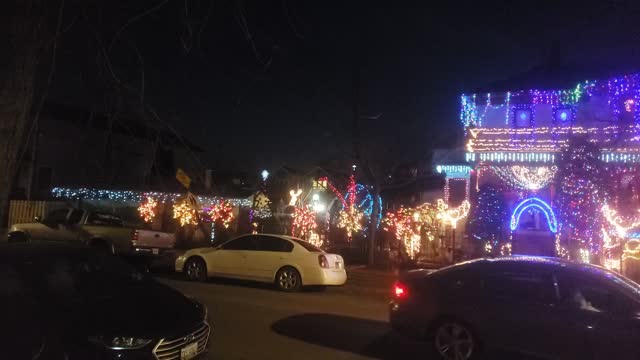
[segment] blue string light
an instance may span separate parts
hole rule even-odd
[[[361,202],[356,202],[358,207],[367,217],[371,217],[373,210],[374,202],[372,196],[364,185],[360,184],[356,184],[355,191],[356,199],[362,198]],[[376,227],[379,227],[383,213],[382,200],[379,195],[378,200],[379,211],[376,223]],[[345,202],[348,202],[349,192],[344,195]]]
[[[552,209],[549,204],[538,198],[529,198],[522,201],[517,205],[512,214],[510,224],[510,228],[513,232],[516,230],[520,220],[522,213],[526,210],[530,208],[536,208],[542,211],[545,215],[549,228],[552,233],[556,233],[558,225],[555,215]]]

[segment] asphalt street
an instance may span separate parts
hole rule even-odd
[[[209,318],[213,326],[212,341],[207,359],[245,360],[252,359],[429,359],[435,358],[427,349],[427,345],[402,338],[390,329],[387,319],[387,302],[382,296],[370,296],[351,294],[348,287],[327,289],[323,292],[284,293],[274,290],[267,286],[250,283],[221,280],[213,280],[206,283],[187,282],[176,276],[158,278],[159,280],[206,304],[209,309]]]

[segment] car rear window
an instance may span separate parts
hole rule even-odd
[[[310,252],[323,252],[323,250],[316,246],[312,244],[302,240],[293,238],[290,238],[291,241],[293,241],[301,246]]]
[[[120,227],[124,226],[123,220],[118,217],[117,216],[105,213],[94,212],[90,214],[87,220],[87,223],[93,225],[102,225],[109,226]]]

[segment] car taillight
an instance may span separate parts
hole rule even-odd
[[[319,255],[318,257],[318,261],[321,268],[329,268],[329,264],[327,259],[325,255]]]
[[[139,234],[138,230],[134,230],[133,235],[132,233],[131,244],[136,247],[139,235]]]
[[[408,289],[406,285],[400,282],[396,282],[393,287],[393,293],[394,297],[399,299],[403,298],[407,298],[409,294]]]

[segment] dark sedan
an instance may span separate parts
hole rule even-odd
[[[35,243],[0,244],[0,310],[2,321],[0,337],[4,343],[1,357],[9,359],[124,359],[182,360],[195,359],[206,352],[210,333],[206,307],[173,289],[154,281],[115,257],[94,253],[91,249],[58,244]]]
[[[640,285],[604,268],[586,264],[580,264],[553,258],[529,257],[510,257],[497,259],[482,259],[462,263],[433,272],[413,271],[406,274],[393,287],[393,298],[390,304],[390,320],[393,328],[404,334],[429,341],[443,359],[477,359],[483,352],[498,350],[546,359],[640,359]]]

